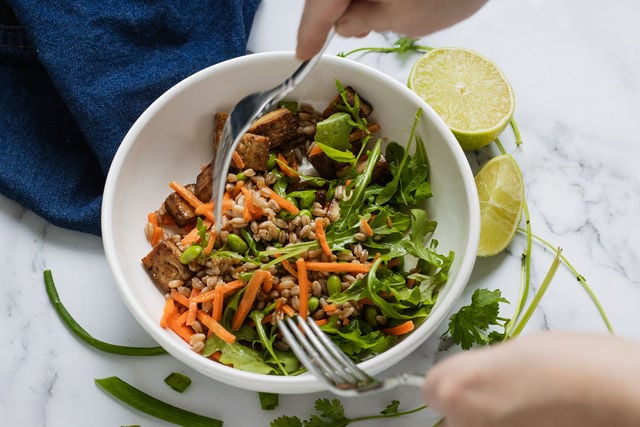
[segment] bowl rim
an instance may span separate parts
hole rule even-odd
[[[113,213],[109,208],[114,197],[117,176],[136,140],[148,120],[178,93],[190,85],[219,71],[262,61],[290,61],[295,58],[293,52],[286,51],[253,53],[218,63],[203,69],[181,80],[158,97],[136,120],[123,139],[111,163],[105,183],[101,213],[101,225],[104,250],[119,292],[129,310],[145,331],[174,357],[208,377],[221,382],[241,388],[282,393],[305,393],[325,390],[326,386],[309,373],[293,376],[282,376],[258,374],[239,370],[216,363],[210,363],[203,357],[167,335],[156,320],[148,318],[133,297],[126,280],[125,274],[117,260],[116,243],[113,231]],[[424,113],[445,139],[453,152],[457,168],[462,171],[466,202],[470,209],[468,217],[468,238],[463,251],[455,254],[454,262],[459,262],[456,287],[452,289],[442,298],[438,298],[437,305],[452,306],[462,293],[470,277],[476,258],[480,226],[479,201],[471,168],[462,149],[448,127],[428,104],[408,88],[390,76],[370,66],[347,59],[325,54],[320,60],[323,64],[344,66],[344,61],[349,61],[348,65],[385,81],[394,89],[411,98],[422,107]],[[383,363],[376,357],[360,363],[360,367],[373,373],[381,372],[414,351],[425,339],[422,335],[413,333],[384,353],[391,362]],[[434,329],[448,316],[450,310],[435,310],[427,319]],[[417,330],[424,326],[426,319]]]

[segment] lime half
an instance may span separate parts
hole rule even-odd
[[[463,149],[467,151],[478,149],[487,145],[496,139],[505,128],[512,117],[515,107],[514,93],[505,76],[494,63],[476,52],[460,48],[436,48],[423,55],[413,66],[410,72],[408,86],[435,110],[455,135]]]
[[[481,226],[478,256],[485,257],[495,255],[501,252],[509,245],[517,231],[521,218],[525,199],[524,184],[521,172],[515,160],[509,155],[504,154],[493,158],[486,163],[475,176],[475,182],[477,187],[480,203]]]

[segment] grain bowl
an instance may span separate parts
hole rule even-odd
[[[220,235],[208,249],[209,257],[202,257],[200,245],[196,255],[177,265],[185,277],[167,277],[152,260],[161,252],[174,253],[175,260],[187,252],[194,237],[207,240],[207,218],[167,220],[168,226],[154,237],[154,222],[166,215],[168,195],[177,188],[168,183],[194,184],[211,160],[216,131],[216,114],[230,110],[244,95],[276,85],[298,65],[292,53],[285,52],[249,55],[218,64],[187,77],[156,100],[138,119],[127,134],[115,156],[105,186],[102,213],[102,230],[105,252],[125,304],[144,329],[174,357],[210,378],[241,388],[281,393],[301,393],[322,390],[323,384],[307,372],[279,376],[267,369],[260,373],[239,369],[203,356],[202,339],[209,343],[214,331],[206,325],[222,325],[238,338],[243,328],[255,325],[255,318],[236,315],[255,271],[266,272],[269,290],[260,288],[251,312],[264,310],[265,324],[274,340],[275,349],[258,348],[258,353],[286,352],[286,343],[280,342],[272,326],[288,309],[303,310],[336,330],[361,322],[364,328],[386,338],[384,346],[365,351],[360,366],[372,375],[394,365],[425,341],[445,319],[465,286],[475,261],[479,232],[478,200],[473,177],[465,156],[451,132],[428,105],[400,83],[370,67],[342,58],[325,56],[302,85],[287,97],[284,113],[294,113],[299,135],[289,142],[292,149],[267,166],[268,151],[255,157],[244,157],[228,175],[227,186],[231,199]],[[414,191],[417,205],[397,207],[395,213],[374,207],[357,213],[362,225],[341,223],[340,240],[323,253],[322,227],[327,227],[327,237],[336,236],[337,223],[348,216],[345,205],[368,206],[365,200],[382,200],[385,187],[399,187],[392,183],[403,157],[407,144],[413,157],[422,159],[430,181]],[[327,291],[330,273],[313,269],[347,262],[357,264],[356,270],[339,273],[340,292],[354,292],[351,283],[371,290],[378,274],[401,279],[411,285],[404,293],[357,294],[355,300],[337,304]],[[365,102],[374,108],[359,125],[376,129],[350,151],[358,154],[352,162],[327,146],[335,142],[334,131],[347,123],[355,128]],[[226,323],[209,303],[197,302],[192,292],[206,294],[225,284],[223,279],[240,283],[237,296],[224,299],[235,318]],[[196,303],[187,338],[166,325],[166,306],[173,293],[176,299]],[[435,249],[446,262],[446,281],[427,289],[434,279],[419,268],[424,248]],[[320,153],[313,139],[325,141],[319,146],[332,162],[317,180],[305,177],[318,174],[321,163],[291,168],[299,152]],[[297,198],[288,199],[308,211],[308,217],[286,209],[268,185],[287,179],[287,195],[291,195],[294,181]],[[391,158],[383,179],[359,194],[357,184],[374,171],[378,150]],[[347,119],[344,105],[327,113],[334,100],[347,100],[345,88],[357,92],[357,110]],[[435,231],[415,242],[417,218],[438,222]],[[394,299],[395,306],[410,307],[394,319],[395,308],[375,306],[378,299],[384,305]],[[309,290],[302,286],[304,265],[309,266]],[[325,120],[331,123],[321,136],[317,122]],[[287,292],[269,294],[273,282],[278,285]],[[187,303],[174,314],[187,317]],[[407,241],[389,250],[402,234]],[[195,208],[206,201],[206,196],[197,196]],[[339,185],[325,184],[329,173]],[[290,249],[296,244],[304,245],[304,251]],[[282,255],[292,254],[283,267]],[[365,311],[372,313],[365,326]],[[432,298],[428,306],[420,298]],[[445,277],[430,266],[435,276]],[[252,252],[241,244],[250,242]],[[356,174],[357,159],[363,160]],[[419,144],[424,152],[414,151]],[[301,196],[306,190],[311,199]],[[215,353],[225,353],[222,346]],[[360,271],[361,267],[377,269]]]

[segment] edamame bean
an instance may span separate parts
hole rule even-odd
[[[327,280],[327,291],[329,296],[332,296],[341,292],[342,290],[342,286],[340,277],[336,275],[331,275]]]
[[[319,300],[317,297],[313,296],[310,296],[308,300],[308,309],[310,313],[311,313],[315,312],[318,308],[319,304]]]
[[[247,178],[245,174],[242,172],[240,172],[236,174],[236,179],[239,181],[243,181]]]
[[[232,250],[236,252],[244,255],[248,250],[248,246],[246,242],[239,236],[235,234],[230,233],[227,238],[227,246]]]
[[[267,162],[267,170],[272,170],[276,165],[276,156],[274,153],[270,153]]]
[[[193,245],[184,250],[184,251],[180,256],[180,262],[183,264],[189,264],[198,258],[201,254],[203,250],[201,246],[197,245]]]

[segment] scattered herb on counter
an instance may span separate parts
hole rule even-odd
[[[150,356],[167,354],[163,348],[158,346],[154,347],[137,347],[117,345],[108,343],[95,338],[79,325],[63,305],[58,295],[51,271],[46,269],[44,272],[44,281],[47,294],[52,305],[63,322],[74,335],[91,346],[99,350],[113,354],[135,356]]]
[[[187,375],[177,372],[173,372],[167,376],[164,380],[165,383],[174,390],[180,393],[182,393],[191,385],[192,381]]]
[[[324,398],[316,399],[314,406],[315,412],[308,420],[301,421],[299,417],[293,416],[282,416],[273,420],[269,427],[343,427],[359,421],[378,419],[394,418],[411,414],[418,412],[427,408],[425,405],[406,411],[399,411],[400,402],[396,400],[391,401],[384,409],[377,414],[373,415],[350,418],[346,417],[342,403],[336,398],[331,400]]]
[[[278,407],[279,401],[279,395],[276,393],[262,392],[258,393],[261,406],[262,410],[273,410]]]
[[[223,421],[184,410],[153,397],[129,384],[118,377],[113,376],[100,379],[95,379],[95,383],[103,390],[122,402],[132,407],[157,418],[179,425],[187,427],[222,427]]]
[[[410,51],[420,52],[424,53],[432,49],[431,47],[417,44],[415,43],[420,39],[408,37],[402,37],[394,43],[392,47],[366,47],[358,48],[344,53],[340,53],[336,56],[345,57],[360,52],[394,53],[401,54]]]

